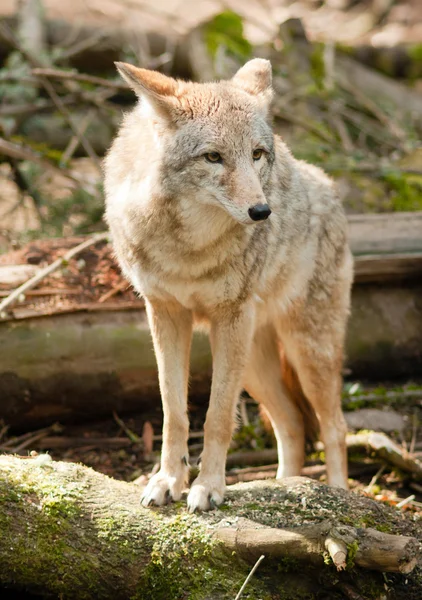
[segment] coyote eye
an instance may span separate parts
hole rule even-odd
[[[256,161],[260,160],[263,154],[263,150],[261,149],[255,149],[253,152],[253,160]]]
[[[213,163],[220,163],[222,162],[222,158],[220,154],[217,152],[211,152],[204,155],[207,161]]]

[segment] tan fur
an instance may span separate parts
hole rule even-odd
[[[294,159],[280,137],[274,136],[268,120],[272,94],[270,62],[256,58],[245,65],[231,81],[203,84],[177,81],[160,74],[120,63],[117,68],[141,98],[136,108],[127,115],[105,161],[106,214],[121,267],[140,294],[144,295],[158,363],[164,418],[161,469],[151,480],[142,499],[145,505],[179,499],[187,481],[188,439],[187,397],[188,362],[193,322],[208,325],[213,354],[213,376],[210,403],[206,419],[201,471],[187,496],[190,510],[205,510],[222,501],[225,487],[225,460],[232,433],[238,397],[243,386],[266,409],[274,429],[279,453],[278,477],[299,474],[304,458],[304,421],[292,390],[302,391],[317,414],[325,447],[329,483],[347,488],[346,429],[340,405],[342,356],[352,277],[352,261],[346,238],[346,220],[331,180],[320,169]],[[273,212],[266,221],[253,222],[247,209],[267,203]],[[292,368],[290,380],[282,378],[280,347]],[[208,153],[220,153],[222,161],[211,163]],[[262,149],[263,155],[254,161],[253,152]]]

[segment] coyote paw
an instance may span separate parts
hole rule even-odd
[[[222,503],[224,498],[225,483],[216,478],[214,479],[201,480],[199,476],[193,483],[189,492],[187,502],[189,512],[206,511],[214,509]]]
[[[180,500],[182,493],[186,486],[187,474],[187,468],[184,464],[184,468],[175,476],[162,471],[160,471],[152,477],[144,491],[141,501],[143,506],[148,507],[153,505],[160,506],[167,504],[173,500],[175,501]]]

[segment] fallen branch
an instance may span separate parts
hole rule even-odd
[[[422,479],[422,462],[415,457],[410,455],[406,450],[394,442],[384,433],[371,431],[355,434],[347,435],[347,445],[348,449],[354,449],[365,448],[376,454],[376,456],[402,470],[411,474],[418,479]]]
[[[304,560],[319,565],[323,562],[323,548],[327,549],[334,564],[338,570],[345,570],[349,547],[355,545],[356,552],[353,558],[356,565],[366,568],[386,572],[398,572],[406,574],[411,572],[417,564],[419,543],[414,537],[396,536],[370,529],[357,529],[353,527],[343,526],[335,528],[328,522],[302,527],[298,530],[248,527],[249,523],[242,523],[236,528],[220,527],[215,535],[228,548],[248,560],[264,554],[272,558],[287,556],[293,557],[298,560]]]
[[[330,532],[327,536],[325,540],[325,547],[338,571],[345,570],[347,562],[348,550],[346,542],[338,536],[337,532]]]
[[[271,597],[270,589],[284,590],[285,574],[278,569],[280,561],[287,560],[294,566],[292,576],[303,582],[308,572],[310,581],[333,587],[332,571],[326,565],[326,556],[330,556],[338,568],[367,568],[365,579],[374,579],[373,570],[407,574],[406,592],[410,595],[418,584],[419,571],[413,574],[419,555],[419,543],[411,534],[417,531],[417,524],[410,522],[404,524],[400,514],[369,499],[302,478],[290,478],[280,482],[256,482],[234,486],[228,490],[224,511],[214,511],[206,515],[189,515],[182,506],[146,509],[139,504],[139,487],[109,478],[81,465],[49,461],[41,455],[26,460],[8,456],[0,457],[0,584],[18,587],[24,585],[28,591],[63,598],[165,598],[169,600],[184,597],[209,598],[233,599],[244,581],[252,564],[264,553],[266,577],[249,579],[248,591],[252,598]],[[365,528],[362,524],[368,518],[390,527],[398,536]],[[342,521],[353,519],[355,526],[346,525]],[[343,573],[339,572],[336,580],[342,582]]]
[[[0,318],[3,318],[2,314],[5,310],[8,307],[18,300],[20,296],[25,294],[29,290],[33,288],[46,277],[64,265],[70,260],[87,248],[102,241],[106,241],[109,239],[109,235],[106,231],[95,235],[68,251],[61,257],[40,271],[33,277],[17,288],[6,298],[0,302]]]

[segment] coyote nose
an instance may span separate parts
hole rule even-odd
[[[258,221],[267,219],[270,215],[271,214],[271,210],[267,204],[256,204],[256,205],[248,209],[248,213],[250,217],[253,221]]]

